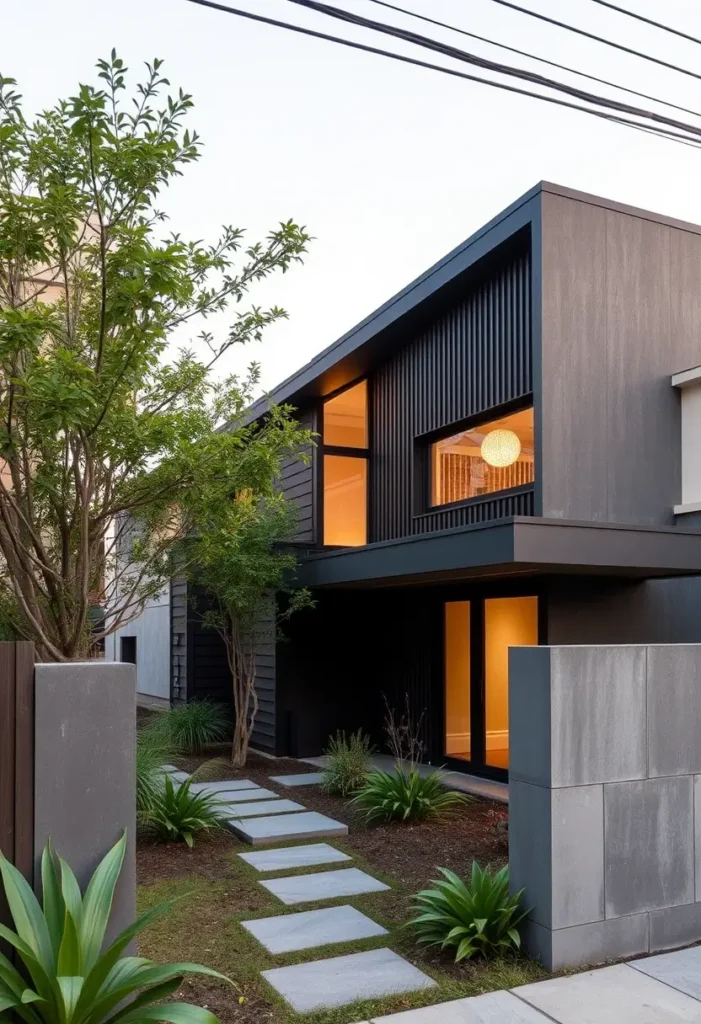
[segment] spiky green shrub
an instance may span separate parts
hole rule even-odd
[[[205,747],[211,744],[221,742],[229,738],[231,731],[230,718],[224,706],[209,699],[204,699],[176,706],[158,714],[148,729],[156,737],[160,737],[165,745],[175,752],[183,754],[201,754]]]
[[[122,867],[126,843],[124,834],[98,866],[83,895],[69,866],[46,845],[41,864],[43,907],[38,901],[27,881],[0,853],[0,874],[16,931],[0,925],[0,937],[14,948],[24,968],[20,971],[0,953],[0,1019],[13,1019],[30,1024],[135,1024],[155,1020],[179,1024],[218,1024],[216,1017],[208,1010],[183,1002],[169,1002],[159,1005],[177,990],[185,974],[197,973],[228,981],[221,973],[193,963],[159,965],[148,959],[121,955],[139,932],[171,907],[174,900],[148,911],[126,930],[102,953],[116,883]]]
[[[339,731],[335,737],[330,738],[329,745],[325,752],[328,761],[322,771],[321,787],[328,794],[346,797],[360,788],[365,781],[371,769],[371,757],[373,750],[369,738],[359,730],[347,737],[345,732]]]
[[[137,730],[136,757],[136,785],[137,819],[141,824],[147,819],[163,786],[163,775],[162,766],[172,759],[172,748],[168,746],[166,736],[159,730],[147,725]]]
[[[528,912],[521,909],[522,890],[510,896],[508,866],[495,873],[473,862],[469,886],[450,869],[439,868],[443,878],[432,883],[434,888],[421,891],[413,898],[417,912],[409,923],[416,933],[420,943],[444,948],[455,948],[455,962],[478,955],[482,957],[498,956],[520,949],[520,937],[518,925]]]
[[[215,794],[203,792],[195,793],[191,792],[192,780],[174,785],[169,775],[165,775],[146,823],[148,828],[157,839],[162,842],[183,840],[192,848],[195,836],[200,832],[220,830],[226,827],[227,819],[222,809],[222,800]],[[234,816],[229,812],[228,818]]]
[[[366,824],[381,821],[414,821],[447,815],[472,800],[465,794],[447,789],[442,782],[442,774],[439,770],[423,776],[415,765],[408,767],[398,764],[393,772],[376,769],[370,772],[353,800],[365,813]]]

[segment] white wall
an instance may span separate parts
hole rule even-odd
[[[121,636],[136,636],[137,663],[137,693],[169,700],[170,695],[170,589],[168,586],[160,595],[150,600],[141,614],[115,633],[105,639],[105,658],[109,661],[120,661]]]

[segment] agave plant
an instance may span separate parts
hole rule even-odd
[[[232,813],[224,814],[220,798],[215,794],[203,792],[199,793],[191,792],[192,778],[181,784],[174,785],[169,775],[163,775],[162,787],[156,796],[145,823],[150,830],[161,842],[183,840],[192,848],[195,835],[199,832],[226,828],[228,818],[232,817]]]
[[[482,869],[473,861],[469,886],[453,872],[445,868],[438,869],[444,878],[433,882],[434,888],[422,891],[413,897],[418,913],[409,923],[417,933],[419,942],[444,948],[456,947],[455,962],[475,956],[497,956],[520,948],[520,935],[517,926],[528,912],[521,909],[522,890],[510,896],[508,866],[493,875],[488,868]]]
[[[470,802],[470,798],[465,794],[446,789],[442,781],[442,774],[439,770],[423,776],[415,765],[406,767],[398,763],[393,773],[377,769],[368,774],[364,783],[352,801],[365,811],[366,822],[399,820],[403,821],[418,820],[445,815]]]
[[[159,965],[145,958],[121,955],[140,931],[172,906],[173,901],[150,910],[119,935],[106,951],[102,951],[116,883],[122,867],[126,842],[124,834],[98,866],[83,895],[71,868],[46,845],[41,862],[43,906],[21,873],[0,854],[0,872],[16,932],[0,924],[0,937],[14,948],[25,969],[18,969],[0,953],[0,1020],[9,1013],[26,1024],[132,1024],[155,1020],[179,1024],[218,1024],[217,1018],[207,1010],[181,1001],[159,1004],[175,992],[188,972],[230,981],[217,971],[192,963]]]

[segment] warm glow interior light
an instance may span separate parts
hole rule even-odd
[[[488,465],[501,468],[509,466],[516,462],[521,452],[521,441],[515,432],[507,429],[496,429],[489,432],[484,438],[481,445],[480,452],[482,458]]]

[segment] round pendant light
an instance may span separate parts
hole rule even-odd
[[[521,441],[515,432],[507,429],[496,429],[489,432],[483,439],[480,450],[482,459],[490,466],[500,468],[507,467],[516,462],[521,452]]]

